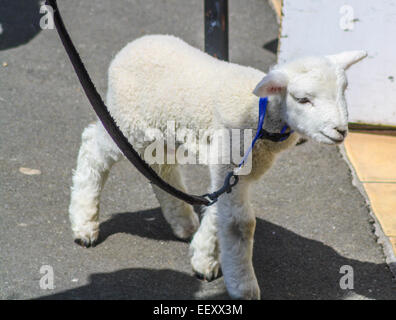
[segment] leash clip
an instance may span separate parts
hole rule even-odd
[[[203,197],[207,197],[212,201],[207,205],[210,206],[216,203],[221,195],[225,193],[231,193],[232,189],[239,181],[239,176],[234,173],[234,171],[232,171],[227,174],[223,186],[218,190],[212,193],[204,194]],[[233,181],[231,180],[234,179]]]

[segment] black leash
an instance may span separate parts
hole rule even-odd
[[[46,4],[52,7],[54,15],[54,22],[64,47],[69,57],[86,95],[98,117],[106,130],[124,155],[137,169],[141,173],[153,184],[175,197],[192,205],[202,205],[209,206],[215,203],[222,194],[231,192],[233,187],[238,183],[239,177],[232,171],[227,174],[223,186],[217,191],[200,196],[188,194],[180,190],[175,188],[166,182],[142,159],[116,124],[109,112],[101,97],[97,91],[76,49],[66,29],[59,11],[56,0],[46,0]],[[268,102],[268,97],[260,98],[259,111],[259,120],[258,131],[247,153],[242,161],[239,165],[239,169],[244,163],[248,155],[251,151],[257,139],[267,139],[275,142],[279,142],[288,138],[293,131],[286,133],[287,125],[283,127],[281,133],[270,133],[262,128]]]
[[[55,25],[64,47],[69,57],[86,95],[98,117],[113,140],[125,156],[137,169],[141,173],[153,184],[175,197],[192,205],[203,205],[207,206],[215,203],[214,199],[226,191],[217,193],[213,199],[207,195],[201,196],[191,195],[175,188],[160,178],[160,177],[139,155],[122,132],[115,123],[107,108],[96,89],[72,41],[65,27],[58,8],[56,0],[46,0],[46,4],[52,7],[54,14],[54,19]]]

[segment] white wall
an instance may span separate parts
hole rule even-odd
[[[357,122],[388,125],[396,125],[396,0],[284,0],[283,11],[282,29],[280,43],[279,62],[287,61],[300,56],[330,54],[348,50],[364,49],[369,52],[369,57],[348,70],[349,87],[347,94],[349,105],[350,122]],[[351,30],[344,32],[349,23]],[[342,6],[345,11],[340,12]],[[394,77],[393,81],[388,77]]]

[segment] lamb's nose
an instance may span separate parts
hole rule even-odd
[[[344,137],[345,137],[345,136],[347,132],[347,130],[343,128],[341,128],[335,127],[337,128],[333,128]]]

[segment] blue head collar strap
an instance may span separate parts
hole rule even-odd
[[[292,131],[286,132],[289,127],[287,124],[284,125],[280,133],[273,133],[269,132],[264,129],[263,130],[264,119],[266,114],[268,103],[268,97],[263,97],[265,98],[260,98],[259,103],[259,118],[258,129],[256,135],[257,138],[270,140],[274,142],[280,142],[285,140],[294,132]]]
[[[251,145],[245,155],[239,166],[240,168],[244,164],[258,139],[266,139],[275,142],[280,142],[285,140],[294,132],[291,130],[286,133],[287,129],[289,129],[289,125],[285,124],[280,133],[274,133],[266,131],[263,127],[265,116],[267,111],[268,101],[268,97],[263,97],[265,98],[260,98],[259,103],[259,118],[257,130],[256,134],[253,140]]]

